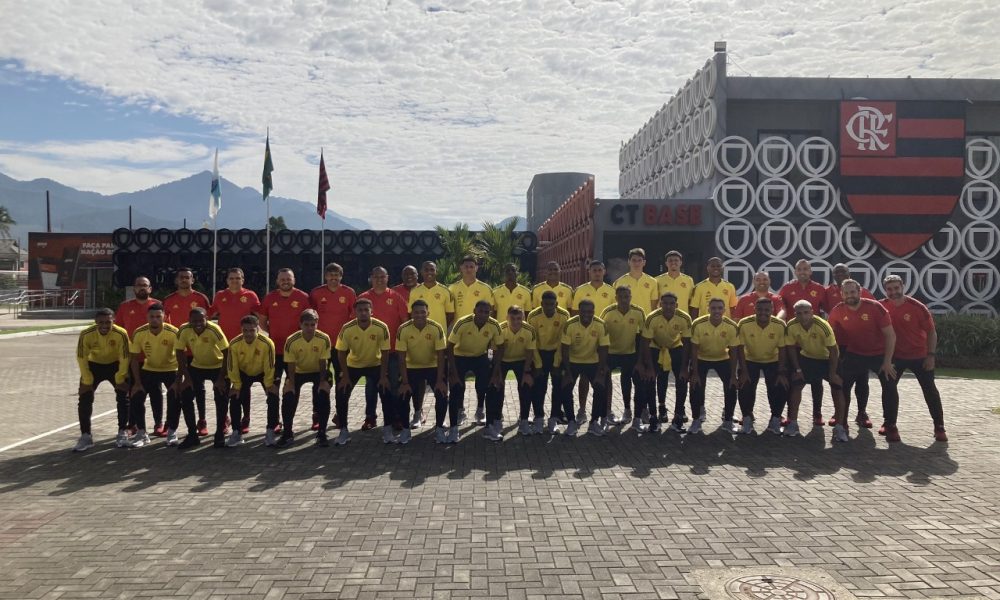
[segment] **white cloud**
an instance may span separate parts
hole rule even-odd
[[[0,23],[0,58],[17,59],[30,71],[62,77],[126,101],[198,118],[222,127],[223,175],[242,185],[259,186],[264,128],[271,126],[277,194],[313,199],[319,148],[325,148],[332,185],[331,207],[385,226],[412,227],[457,220],[477,221],[524,213],[524,192],[534,172],[576,170],[595,172],[599,195],[617,197],[617,148],[711,55],[712,41],[725,38],[739,67],[754,75],[1000,77],[1000,64],[988,60],[998,19],[992,6],[972,0],[850,1],[820,3],[711,1],[671,2],[614,2],[545,0],[331,3],[312,1],[259,2],[234,0],[147,5],[127,2],[80,3],[56,0],[21,5]],[[70,183],[103,168],[105,192],[125,190],[151,178],[162,181],[187,163],[169,156],[203,157],[214,141],[194,150],[178,142],[157,148],[136,147],[125,170],[101,166],[100,150],[121,158],[128,146],[77,145],[70,152],[0,156],[0,164],[14,176],[49,176]]]

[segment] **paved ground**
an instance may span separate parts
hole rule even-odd
[[[761,436],[736,439],[719,431],[685,440],[671,434],[638,437],[627,429],[606,438],[515,437],[509,429],[504,444],[492,444],[469,431],[458,447],[435,446],[424,429],[409,446],[382,446],[376,432],[356,433],[348,447],[322,449],[303,443],[281,452],[261,446],[262,401],[254,411],[255,430],[243,448],[180,453],[158,442],[142,450],[115,450],[110,443],[115,427],[113,415],[94,421],[99,447],[81,457],[68,452],[78,433],[73,427],[0,453],[0,598],[384,598],[445,597],[709,598],[704,573],[725,578],[733,569],[825,575],[852,596],[903,598],[1000,598],[1000,421],[989,409],[1000,404],[1000,383],[963,380],[942,380],[951,444],[933,444],[928,417],[913,379],[901,383],[903,443],[892,447],[865,430],[849,445],[830,446],[828,427],[793,440]],[[75,333],[0,341],[0,403],[5,409],[0,448],[75,421]],[[96,413],[113,410],[112,394],[99,391]],[[709,388],[711,417],[721,414],[719,389]],[[360,400],[352,401],[352,423],[360,422]],[[508,428],[515,403],[507,401]]]

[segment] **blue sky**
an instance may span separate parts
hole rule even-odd
[[[324,149],[331,181],[330,208],[385,227],[419,228],[462,221],[475,223],[525,213],[524,193],[535,172],[580,171],[594,173],[599,196],[618,196],[618,148],[711,56],[714,40],[728,40],[731,75],[828,76],[1000,77],[992,41],[1000,21],[992,3],[975,0],[846,0],[835,2],[692,0],[686,2],[566,0],[389,0],[379,3],[330,3],[311,0],[181,0],[168,4],[47,0],[5,11],[0,30],[0,171],[19,180],[47,177],[75,187],[107,193],[138,190],[210,168],[213,149],[219,146],[221,174],[242,186],[259,186],[264,131],[270,126],[276,194],[314,202],[320,148]]]

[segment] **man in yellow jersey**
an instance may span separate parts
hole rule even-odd
[[[616,289],[616,304],[606,308],[601,315],[607,330],[610,342],[607,361],[608,377],[605,402],[607,407],[608,422],[614,424],[633,421],[632,402],[633,382],[638,388],[639,380],[636,370],[638,342],[645,319],[643,308],[631,303],[631,291],[628,287],[622,286]],[[620,382],[624,407],[622,420],[618,421],[617,417],[611,408],[613,385],[612,376],[615,369],[620,370]],[[639,423],[631,423],[636,430],[641,423],[641,408],[638,404],[638,394],[636,394],[636,409],[635,416]],[[600,400],[595,396],[595,404]]]
[[[773,314],[773,300],[769,297],[759,297],[755,304],[755,314],[744,318],[738,322],[738,332],[741,345],[738,350],[739,360],[739,384],[738,397],[742,418],[742,427],[729,426],[732,432],[746,435],[754,432],[754,410],[758,382],[763,373],[770,409],[771,421],[779,420],[783,411],[789,384],[787,376],[785,322]]]
[[[114,324],[114,312],[109,308],[102,308],[95,313],[95,324],[84,329],[79,336],[76,355],[81,374],[78,392],[78,413],[81,435],[73,451],[84,452],[94,446],[91,430],[91,421],[96,390],[101,383],[106,381],[114,387],[118,419],[118,433],[115,444],[119,449],[128,446],[128,386],[127,379],[130,360],[128,335],[124,328]]]
[[[579,304],[583,299],[591,300],[595,306],[595,314],[602,314],[606,308],[615,304],[615,288],[605,282],[606,270],[604,263],[593,259],[588,266],[589,281],[577,287],[574,293],[573,298],[571,314],[577,313]]]
[[[500,365],[503,355],[503,339],[499,323],[489,316],[492,310],[491,303],[482,299],[475,305],[473,313],[457,320],[448,338],[449,406],[451,425],[446,441],[450,443],[457,443],[459,438],[459,425],[465,420],[464,399],[466,386],[465,377],[470,372],[474,374],[478,408],[477,415],[482,413],[486,419],[487,431],[501,428],[499,415],[494,410],[487,416],[484,410],[489,394],[496,394],[503,382],[500,376]],[[492,361],[487,353],[491,348],[494,352]],[[491,402],[492,408],[496,408],[495,402]]]
[[[422,300],[416,300],[411,307],[412,318],[399,327],[396,340],[396,350],[399,356],[400,368],[400,385],[399,392],[404,410],[408,410],[410,399],[417,390],[432,389],[435,397],[436,433],[438,443],[444,443],[447,431],[442,427],[448,408],[446,366],[445,352],[447,348],[446,333],[443,325],[428,319],[428,304]],[[399,443],[406,444],[410,439],[410,432],[405,428],[399,435]]]
[[[691,330],[692,320],[686,313],[678,308],[678,298],[674,293],[667,291],[660,297],[660,307],[647,316],[641,334],[639,368],[642,384],[639,392],[642,396],[640,403],[648,412],[651,433],[659,432],[661,423],[667,419],[665,399],[669,373],[674,372],[676,396],[674,416],[670,428],[673,432],[684,433],[685,403],[687,396]],[[656,401],[658,397],[660,404],[660,419],[656,413]],[[636,419],[640,418],[640,414],[635,414]]]
[[[504,266],[504,283],[493,289],[493,296],[495,303],[495,313],[498,321],[505,318],[510,307],[515,305],[521,307],[526,315],[533,306],[531,296],[531,290],[517,282],[519,272],[516,265],[510,262]]]
[[[227,358],[227,376],[230,382],[229,403],[232,431],[225,443],[225,447],[236,447],[243,444],[241,428],[237,425],[241,423],[244,399],[250,396],[251,386],[255,383],[259,383],[265,391],[268,409],[268,420],[278,421],[276,415],[272,415],[272,406],[276,408],[278,401],[278,388],[275,378],[275,364],[276,358],[274,344],[271,339],[259,333],[259,318],[255,315],[248,315],[241,318],[241,335],[230,340],[230,346]],[[273,431],[273,426],[269,426],[268,430]]]
[[[588,300],[582,300],[579,307],[579,314],[568,321],[562,337],[562,347],[563,383],[564,393],[571,395],[578,378],[587,378],[594,390],[595,401],[588,432],[602,437],[606,431],[603,421],[607,414],[606,391],[608,377],[607,364],[607,357],[610,340],[604,322],[594,316],[594,303]],[[572,415],[572,402],[570,398],[568,405],[570,419],[565,434],[572,436],[579,430],[579,423]]]
[[[736,289],[732,284],[722,278],[724,266],[722,260],[717,257],[711,257],[706,266],[708,277],[697,284],[693,291],[689,302],[690,308],[690,315],[694,320],[701,316],[707,314],[709,302],[716,298],[723,300],[725,317],[730,318],[732,309],[736,307],[738,300]]]
[[[454,300],[456,318],[461,318],[472,313],[477,303],[486,300],[491,306],[491,310],[496,308],[491,287],[477,279],[478,267],[477,259],[472,256],[465,256],[461,261],[459,267],[462,278],[448,286]]]
[[[783,433],[791,436],[797,434],[799,429],[797,422],[798,412],[804,386],[825,380],[829,383],[836,411],[841,414],[845,413],[841,378],[837,371],[840,355],[839,349],[833,329],[827,321],[813,314],[812,302],[804,299],[796,302],[793,306],[795,317],[787,323],[786,334],[786,345],[788,361],[792,373],[791,380],[791,390],[788,403],[788,423],[782,431],[780,420],[772,418],[767,429],[774,433]],[[847,434],[843,423],[835,423],[835,436],[846,440]]]
[[[311,384],[312,404],[312,411],[318,427],[315,439],[316,444],[323,447],[328,446],[327,429],[330,413],[330,393],[331,389],[329,357],[331,353],[332,341],[326,333],[318,330],[319,314],[313,309],[307,309],[299,316],[300,330],[288,337],[285,344],[284,355],[288,376],[282,391],[281,418],[284,425],[281,436],[275,444],[273,429],[267,429],[265,445],[275,445],[281,449],[294,443],[293,423],[303,387],[306,383]]]
[[[551,378],[551,408],[549,421],[545,429],[547,433],[555,433],[560,420],[566,420],[565,397],[570,395],[568,415],[572,416],[572,407],[571,394],[562,387],[561,348],[562,334],[570,316],[568,311],[559,306],[555,292],[547,291],[541,297],[541,305],[530,312],[526,321],[536,330],[537,363],[534,369],[532,392],[532,403],[536,410],[536,416],[541,413],[547,389]]]
[[[567,284],[560,281],[561,268],[558,262],[554,261],[549,261],[545,266],[545,280],[534,285],[532,289],[532,306],[541,306],[541,300],[543,293],[551,291],[556,295],[558,306],[568,311],[570,310],[574,292],[572,287]]]
[[[631,288],[634,303],[645,311],[652,311],[657,307],[659,302],[658,283],[653,277],[647,274],[643,270],[646,264],[645,250],[641,248],[632,248],[628,254],[629,272],[618,278],[612,286],[616,289],[623,286]]]
[[[448,287],[437,281],[437,265],[431,261],[424,261],[421,266],[422,283],[411,289],[408,302],[412,317],[412,305],[417,300],[423,300],[428,306],[428,318],[438,323],[447,330],[450,326],[454,319],[455,311],[454,299]]]
[[[591,300],[595,306],[595,315],[601,315],[606,308],[615,304],[615,289],[603,281],[607,271],[602,261],[593,260],[588,265],[589,281],[577,287],[574,293],[571,314],[578,314],[578,307],[580,302],[585,299]],[[585,408],[590,387],[586,379],[581,378],[578,388],[579,408],[578,421],[583,422],[586,418]]]
[[[177,329],[171,325],[164,323],[164,306],[157,302],[147,308],[147,323],[135,329],[130,346],[132,382],[130,408],[131,422],[138,428],[130,443],[131,447],[138,448],[147,445],[150,440],[145,428],[145,403],[147,396],[162,403],[162,388],[166,388],[168,405],[176,400],[176,378],[178,365],[174,349],[177,339]],[[175,434],[167,439],[168,445],[178,445],[178,440]]]
[[[692,277],[682,272],[683,260],[682,254],[676,250],[669,250],[664,257],[666,272],[656,277],[660,299],[667,292],[672,292],[677,298],[679,308],[686,309],[690,303],[690,298],[695,285]]]
[[[335,389],[337,421],[341,429],[335,444],[341,447],[350,441],[346,419],[350,394],[363,376],[366,382],[365,387],[366,408],[376,404],[376,398],[381,398],[383,414],[383,443],[395,443],[395,433],[392,426],[394,417],[392,404],[389,396],[388,363],[390,348],[390,335],[387,325],[372,317],[372,301],[366,298],[359,298],[355,304],[355,319],[344,325],[335,345],[341,366],[341,375]]]
[[[198,424],[195,420],[195,399],[206,395],[206,381],[213,390],[217,424],[214,439],[215,444],[222,444],[224,440],[228,407],[225,391],[225,374],[223,368],[229,345],[224,333],[218,325],[207,320],[207,311],[199,306],[189,310],[187,323],[180,326],[175,350],[179,367],[180,380],[179,385],[180,407],[168,405],[168,440],[179,424],[179,413],[183,413],[189,433],[178,447],[183,450],[200,444],[200,434],[197,430]]]
[[[502,383],[508,372],[514,372],[519,402],[518,434],[523,436],[541,432],[544,421],[541,404],[535,404],[535,427],[529,420],[529,413],[532,406],[532,399],[533,372],[536,354],[537,336],[535,329],[525,322],[524,310],[515,305],[508,308],[506,320],[500,324],[503,337],[503,358],[500,371],[501,383],[496,399],[499,406],[495,408],[500,414],[501,421],[505,387]],[[488,432],[487,439],[498,441],[503,438],[498,428],[492,432]]]
[[[707,314],[694,320],[692,324],[690,381],[691,389],[692,423],[688,430],[689,434],[701,433],[704,420],[705,392],[708,370],[714,370],[723,385],[724,393],[724,421],[732,421],[737,400],[738,378],[738,352],[739,342],[737,324],[724,315],[726,304],[720,297],[709,300]]]

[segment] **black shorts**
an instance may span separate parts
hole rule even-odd
[[[815,359],[800,355],[799,360],[799,366],[802,370],[804,384],[810,385],[824,381],[829,381],[829,372],[830,368],[829,359],[825,360]]]
[[[609,374],[618,368],[623,374],[630,373],[635,369],[637,355],[635,352],[630,354],[608,354],[607,361],[607,366]]]

